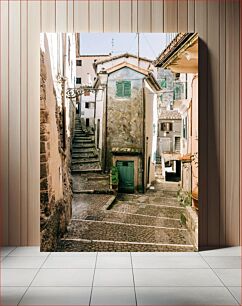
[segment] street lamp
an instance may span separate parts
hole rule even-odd
[[[100,83],[102,88],[105,88],[107,85],[108,75],[106,71],[102,70],[101,70],[98,75],[99,77]]]

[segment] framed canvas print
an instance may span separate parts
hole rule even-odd
[[[40,38],[40,204],[40,231],[42,251],[81,252],[105,251],[116,252],[139,252],[196,251],[198,246],[199,187],[198,182],[198,145],[199,141],[198,120],[198,33],[41,33]]]

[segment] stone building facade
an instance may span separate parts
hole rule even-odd
[[[65,233],[68,224],[71,217],[72,195],[70,169],[71,157],[70,152],[74,125],[75,111],[75,106],[73,102],[69,101],[65,98],[65,90],[67,86],[71,85],[72,77],[74,82],[74,74],[66,67],[61,70],[62,65],[70,66],[71,58],[66,58],[66,63],[64,57],[65,51],[70,54],[74,54],[73,58],[75,62],[75,52],[71,52],[71,48],[75,49],[75,42],[74,38],[63,34],[45,34],[42,38],[42,47],[40,51],[40,221],[41,251],[55,251],[58,239]],[[57,44],[61,44],[62,48],[59,54],[53,52]],[[57,58],[60,64],[60,58],[64,61],[57,68],[54,63]]]
[[[106,88],[103,97],[103,101],[102,150],[103,168],[109,172],[112,166],[118,167],[120,182],[118,191],[133,192],[137,191],[142,192],[146,190],[146,186],[154,179],[154,166],[153,166],[155,154],[156,146],[153,145],[157,138],[155,127],[158,119],[153,116],[153,108],[157,109],[157,92],[160,88],[153,75],[146,70],[128,63],[124,62],[105,70],[108,76]]]

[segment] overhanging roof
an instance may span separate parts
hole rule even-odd
[[[107,62],[108,62],[119,59],[120,58],[128,58],[130,57],[138,59],[138,57],[135,55],[127,53],[125,53],[118,55],[114,56],[110,56],[109,58],[101,60],[95,62],[94,65],[95,66],[106,63]],[[153,61],[149,59],[143,57],[139,57],[139,59],[139,60],[149,62],[147,63],[152,63]]]
[[[174,72],[197,73],[198,71],[198,33],[179,33],[171,42],[167,47],[158,57],[153,63],[156,67],[168,68]]]

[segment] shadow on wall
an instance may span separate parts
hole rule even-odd
[[[216,83],[212,81],[219,77],[219,75],[212,75],[212,71],[216,71],[216,69],[212,69],[212,65],[218,65],[216,57],[209,50],[205,42],[199,38],[199,223],[199,251],[209,247],[216,248],[223,245],[220,242],[220,233],[225,231],[224,225],[220,221],[220,200],[219,196],[220,192],[220,169],[219,164],[220,158],[219,135],[219,100],[217,97],[219,94],[219,89]]]

